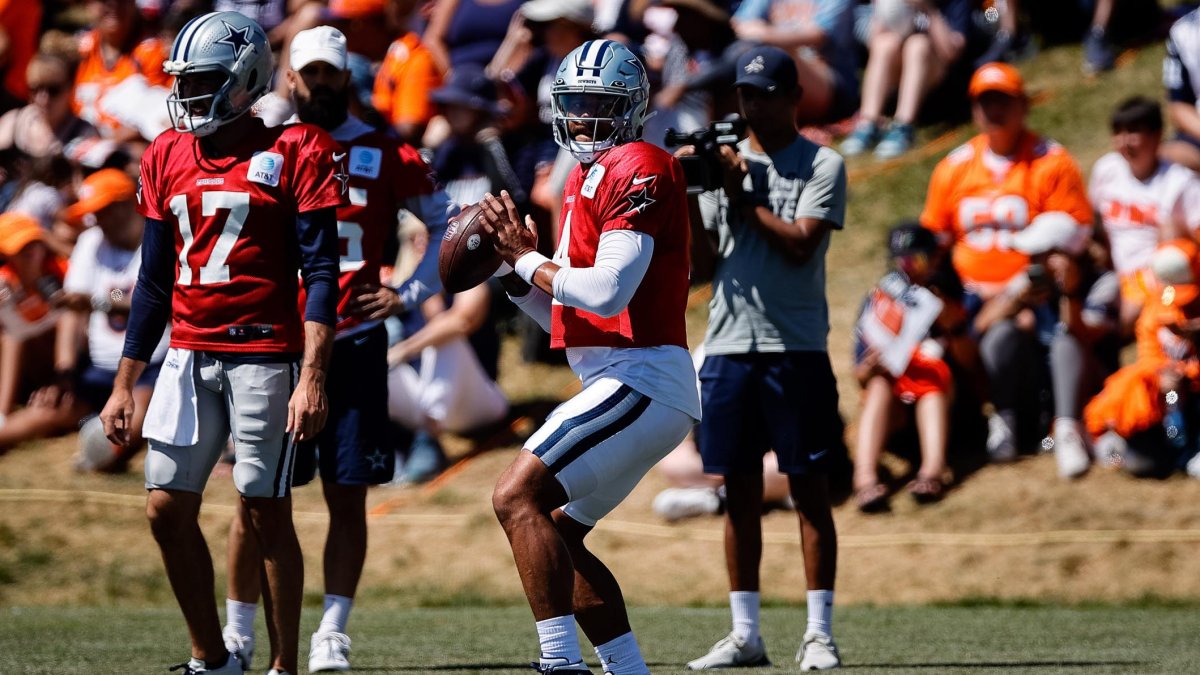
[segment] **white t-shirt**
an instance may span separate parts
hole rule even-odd
[[[70,258],[68,271],[63,286],[66,292],[86,294],[98,299],[110,299],[114,291],[120,291],[127,300],[135,285],[140,267],[140,248],[132,251],[117,248],[107,241],[98,227],[92,227],[81,233]],[[92,365],[105,370],[116,371],[123,351],[127,317],[93,311],[90,316],[88,327],[88,347]],[[151,359],[151,363],[161,363],[165,356],[171,334],[167,328]]]
[[[1147,267],[1160,238],[1161,228],[1168,225],[1182,226],[1185,231],[1194,232],[1200,227],[1200,181],[1192,171],[1182,166],[1162,161],[1150,179],[1142,181],[1134,177],[1127,162],[1119,153],[1111,152],[1096,162],[1090,177],[1089,198],[1109,238],[1114,269],[1122,276],[1129,275]]]

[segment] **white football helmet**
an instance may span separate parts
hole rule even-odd
[[[620,43],[609,40],[591,40],[573,50],[561,63],[551,90],[554,113],[553,129],[556,143],[583,163],[591,163],[603,152],[619,144],[637,140],[641,137],[649,103],[649,83],[644,66],[630,50]],[[568,129],[571,123],[591,125],[590,142],[578,142]],[[606,131],[606,138],[598,137]]]
[[[191,19],[176,36],[169,59],[162,64],[165,72],[177,78],[167,102],[171,121],[176,130],[202,137],[249,111],[252,105],[268,89],[273,69],[272,56],[266,34],[256,22],[236,12],[214,12]],[[224,74],[224,83],[213,92],[187,98],[181,96],[178,78],[212,72]],[[207,101],[207,113],[193,115],[192,108]]]

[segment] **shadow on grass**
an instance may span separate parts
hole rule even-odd
[[[957,662],[891,663],[855,663],[843,666],[843,668],[870,668],[886,670],[917,669],[944,669],[953,668],[976,669],[1039,668],[1084,668],[1102,666],[1143,666],[1148,664],[1142,661],[1128,660],[1058,660],[970,662],[961,661]]]

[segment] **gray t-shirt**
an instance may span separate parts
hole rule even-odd
[[[825,256],[830,242],[827,235],[807,264],[797,265],[769,244],[756,227],[742,222],[738,213],[729,211],[725,194],[720,190],[700,195],[701,210],[706,228],[719,234],[718,255],[705,347],[707,354],[738,354],[759,352],[826,351],[829,320],[825,288]],[[804,217],[829,221],[835,229],[842,229],[846,203],[847,180],[842,157],[833,150],[799,137],[794,143],[770,156],[751,150],[748,138],[737,146],[750,169],[744,183],[745,198],[755,203],[769,204],[773,213],[788,223]]]

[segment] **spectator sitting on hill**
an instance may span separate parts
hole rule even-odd
[[[386,14],[389,24],[400,36],[391,43],[375,78],[372,99],[373,106],[404,141],[416,147],[421,147],[426,128],[436,111],[430,96],[433,91],[442,84],[443,76],[432,55],[413,26],[418,3],[411,0],[398,0],[387,3]]]
[[[14,408],[18,391],[23,381],[35,380],[39,377],[44,354],[49,352],[53,342],[52,332],[59,316],[54,307],[60,298],[66,269],[66,261],[54,254],[45,242],[45,232],[35,220],[23,213],[9,212],[0,215],[0,256],[4,261],[0,269],[0,383],[0,427]]]
[[[1164,119],[1158,103],[1141,97],[1133,97],[1121,103],[1112,114],[1111,121],[1113,151],[1100,158],[1093,167],[1089,183],[1089,198],[1102,226],[1097,231],[1097,239],[1107,244],[1111,263],[1121,280],[1121,304],[1120,319],[1122,336],[1132,336],[1135,324],[1147,299],[1158,290],[1148,265],[1160,241],[1191,237],[1200,227],[1200,180],[1192,170],[1159,157]]]
[[[61,153],[64,147],[74,139],[96,136],[98,132],[92,125],[76,116],[71,106],[73,85],[70,67],[62,58],[48,54],[37,54],[30,62],[26,72],[30,103],[24,107],[12,110],[0,117],[0,150],[14,147],[35,158],[39,158]]]
[[[888,160],[907,152],[914,142],[914,126],[921,106],[927,94],[941,83],[954,65],[963,56],[971,20],[971,0],[876,0],[868,48],[869,54],[862,85],[862,103],[855,131],[840,145],[843,156],[856,156],[875,146],[875,157]],[[882,121],[885,103],[894,93],[897,97],[896,108],[890,125],[884,134]]]
[[[514,16],[522,4],[522,0],[439,0],[435,5],[424,34],[423,39],[440,70],[445,73],[465,64],[469,63],[486,67],[497,53],[503,50],[502,44],[511,36]]]
[[[889,250],[894,269],[867,295],[856,330],[855,375],[864,391],[854,460],[855,474],[854,483],[856,507],[866,513],[888,510],[889,489],[879,480],[879,460],[890,436],[915,422],[920,444],[920,466],[906,490],[921,504],[940,500],[945,490],[953,379],[948,360],[971,367],[977,359],[977,348],[966,332],[966,315],[962,305],[962,286],[952,268],[944,262],[934,234],[915,223],[904,223],[889,233]],[[886,345],[873,344],[873,333],[867,324],[868,314],[894,334],[901,330],[921,298],[919,289],[928,289],[931,293],[922,297],[939,299],[942,305],[924,337],[920,338],[904,371],[898,376],[888,369],[881,351]]]
[[[55,353],[55,381],[35,391],[26,407],[11,414],[0,430],[0,450],[23,441],[74,431],[86,415],[99,413],[108,399],[123,348],[125,327],[130,309],[130,296],[140,268],[140,247],[143,229],[142,218],[135,212],[134,181],[117,169],[108,169],[92,175],[80,189],[84,197],[68,209],[68,219],[76,223],[87,220],[95,223],[81,234],[72,254],[61,297],[55,303],[67,309],[58,319]],[[166,352],[169,336],[164,334],[151,365],[139,379],[134,392],[135,401],[134,440],[126,448],[115,448],[108,463],[90,468],[105,470],[123,470],[130,456],[142,446],[140,430],[159,366]],[[86,350],[80,351],[80,338],[86,336]]]
[[[726,5],[718,0],[657,0],[657,5],[675,10],[676,18],[662,70],[662,86],[654,97],[652,108],[657,113],[649,119],[645,136],[651,143],[662,144],[665,129],[672,128],[685,132],[703,127],[712,118],[714,102],[713,93],[701,77],[735,39]]]
[[[1163,66],[1163,83],[1167,90],[1168,115],[1177,132],[1175,139],[1162,147],[1162,156],[1196,171],[1200,171],[1200,80],[1200,9],[1196,9],[1181,18],[1171,27],[1166,47],[1167,51]]]
[[[0,85],[0,113],[6,112],[29,98],[30,92],[26,86],[25,73],[26,66],[37,50],[39,31],[42,18],[42,2],[26,0],[0,0]]]
[[[990,381],[989,394],[994,411],[989,419],[988,452],[994,461],[1010,461],[1017,455],[1017,409],[1023,401],[1021,385],[1032,381],[1014,365],[1021,362],[1018,354],[1032,335],[1033,322],[1002,314],[980,324],[975,315],[983,303],[1003,293],[1011,281],[1023,275],[1029,262],[1027,255],[1013,249],[1014,237],[1039,214],[1050,211],[1064,211],[1078,223],[1090,223],[1093,216],[1080,173],[1069,153],[1060,145],[1033,132],[1025,127],[1030,105],[1020,73],[1012,65],[992,63],[976,71],[969,85],[974,119],[981,133],[940,161],[931,177],[921,224],[938,235],[943,245],[951,247],[952,261],[966,289],[965,303],[980,345],[982,363]]]
[[[480,67],[468,64],[457,68],[444,86],[433,91],[430,98],[439,108],[449,127],[449,136],[433,150],[432,168],[454,204],[475,204],[487,193],[498,194],[503,190],[509,191],[517,205],[526,205],[528,197],[522,188],[494,125],[508,110],[507,103],[498,102],[495,85]]]
[[[1200,460],[1196,455],[1200,430],[1200,360],[1197,351],[1200,335],[1200,252],[1192,240],[1175,240],[1164,244],[1152,255],[1151,268],[1162,285],[1161,292],[1150,296],[1137,326],[1137,360],[1121,369],[1106,381],[1102,392],[1087,405],[1084,413],[1088,431],[1095,440],[1096,451],[1101,460],[1119,466],[1135,476],[1166,476],[1183,466],[1192,477],[1200,478]]]
[[[136,0],[89,0],[88,9],[95,29],[82,37],[79,45],[81,61],[76,73],[74,107],[78,115],[101,130],[103,134],[123,143],[141,138],[139,129],[124,125],[101,109],[101,100],[109,90],[119,85],[128,78],[141,77],[147,86],[169,88],[171,81],[161,67],[167,56],[167,48],[159,38],[148,35],[146,26],[138,11]]]
[[[1104,377],[1116,369],[1119,346],[1117,335],[1119,282],[1114,272],[1098,269],[1088,254],[1088,230],[1066,213],[1050,212],[1040,214],[1027,228],[1013,236],[1013,249],[1031,257],[1026,272],[1011,279],[1004,292],[985,303],[975,319],[975,328],[982,333],[1005,321],[1017,331],[996,354],[1003,354],[1003,365],[994,361],[989,371],[994,385],[1020,390],[1022,380],[1037,382],[1038,376],[1029,377],[1029,373],[1040,373],[1048,363],[1054,403],[1053,434],[1042,446],[1054,451],[1060,477],[1075,478],[1087,471],[1091,458],[1079,424],[1084,405],[1102,385]]]

